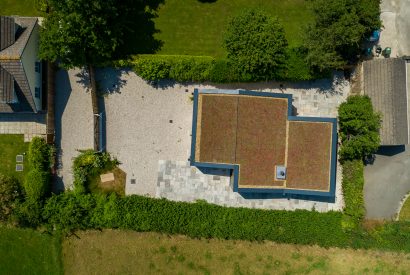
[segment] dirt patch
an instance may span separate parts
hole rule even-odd
[[[125,196],[125,192],[126,174],[124,171],[117,167],[114,168],[114,169],[110,171],[104,172],[104,174],[111,173],[115,174],[114,175],[114,180],[112,181],[101,182],[101,181],[100,177],[97,178],[96,187],[96,188],[99,192],[106,193],[116,192],[119,195]]]

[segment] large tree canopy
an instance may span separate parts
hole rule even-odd
[[[62,66],[68,68],[90,64],[96,64],[105,60],[110,59],[114,52],[121,42],[123,33],[117,1],[113,0],[49,0],[49,4],[51,8],[50,14],[45,18],[43,27],[41,32],[40,49],[40,57],[45,60],[54,61],[58,60]]]
[[[254,9],[250,9],[231,19],[225,34],[224,45],[228,53],[228,57],[237,67],[241,73],[250,74],[253,79],[270,79],[275,76],[276,72],[285,62],[285,53],[287,45],[284,29],[277,18],[269,16],[262,11]]]
[[[311,6],[314,16],[314,23],[307,26],[305,34],[305,45],[308,50],[308,54],[307,59],[310,65],[323,70],[336,68],[337,69],[341,68],[349,62],[354,62],[361,51],[361,43],[366,36],[369,36],[372,31],[381,27],[379,0],[312,0]]]

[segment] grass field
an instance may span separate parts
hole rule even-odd
[[[166,54],[209,55],[219,57],[224,56],[225,52],[222,46],[223,33],[230,16],[234,15],[245,8],[254,7],[258,7],[269,13],[278,17],[284,26],[287,38],[290,46],[297,46],[301,44],[301,27],[313,19],[311,14],[307,9],[305,0],[236,0],[218,0],[212,3],[202,3],[197,0],[165,0],[165,3],[159,8],[158,16],[155,20],[156,28],[160,31],[155,37],[164,42],[163,48],[158,53]]]
[[[290,46],[297,46],[301,44],[301,27],[312,20],[312,15],[307,8],[305,0],[255,0],[251,1],[245,0],[218,0],[212,3],[202,3],[197,0],[165,0],[158,10],[158,16],[155,20],[155,26],[159,32],[154,36],[163,42],[163,46],[158,53],[163,54],[206,55],[218,57],[223,57],[225,54],[222,44],[223,33],[229,18],[244,9],[253,7],[260,8],[270,14],[277,16],[284,26],[287,38]],[[0,15],[9,15],[39,16],[40,14],[35,7],[35,0],[0,0]]]
[[[0,169],[0,173],[5,175],[12,176],[16,177],[21,183],[23,180],[25,175],[29,169],[27,158],[28,157],[24,156],[24,171],[20,172],[15,172],[16,159],[16,155],[20,154],[27,153],[29,144],[24,142],[24,135],[0,134],[0,164],[1,162]]]
[[[404,203],[400,211],[399,218],[399,220],[404,221],[410,221],[410,197],[408,197]]]
[[[0,0],[0,15],[11,15],[32,16],[40,16],[40,13],[36,10],[35,0]]]
[[[31,230],[16,229],[3,227],[0,224],[0,274],[63,274],[61,260],[61,246],[60,239]]]
[[[126,231],[117,231],[107,230],[102,232],[96,231],[78,232],[78,237],[71,237],[64,240],[63,245],[63,259],[66,274],[231,274],[375,274],[406,274],[410,269],[410,256],[405,254],[368,251],[360,251],[348,249],[327,249],[316,247],[276,244],[270,242],[256,243],[242,241],[198,240],[180,236],[170,236],[153,233],[141,233]]]

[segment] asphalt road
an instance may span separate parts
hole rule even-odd
[[[366,211],[366,217],[370,219],[384,219],[389,220],[394,218],[400,205],[401,201],[408,192],[410,192],[410,147],[403,147],[383,148],[376,156],[375,162],[371,165],[367,165],[364,170],[365,182],[364,191]]]

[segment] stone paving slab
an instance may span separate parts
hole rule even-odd
[[[182,201],[193,202],[199,200],[204,200],[210,203],[230,207],[240,207],[266,209],[287,210],[292,210],[301,209],[310,210],[314,209],[320,212],[326,212],[332,210],[338,211],[343,209],[343,205],[341,183],[341,167],[339,164],[337,172],[338,173],[336,187],[336,203],[331,203],[301,200],[295,199],[263,199],[259,198],[255,199],[242,197],[239,193],[233,192],[232,188],[232,183],[229,170],[215,169],[210,169],[200,170],[196,167],[190,166],[189,162],[180,161],[160,160],[159,165],[156,198],[165,198],[175,201]]]
[[[46,133],[46,114],[0,114],[0,134],[24,134],[24,142],[31,142],[32,138],[36,136],[45,137]]]

